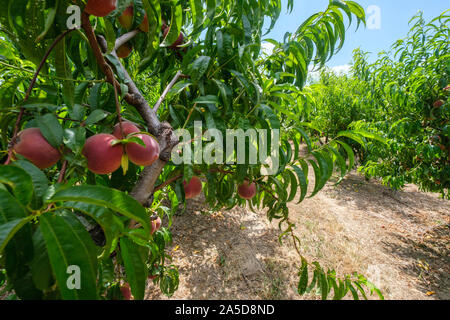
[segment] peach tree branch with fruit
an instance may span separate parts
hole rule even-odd
[[[352,168],[356,157],[347,143],[351,140],[361,143],[375,135],[363,131],[347,132],[319,147],[311,143],[307,132],[311,127],[304,117],[306,106],[314,103],[314,97],[304,88],[310,64],[321,66],[343,46],[346,19],[364,23],[364,10],[353,1],[331,1],[325,11],[311,16],[292,33],[287,33],[283,42],[267,39],[274,51],[268,54],[262,51],[266,17],[273,28],[282,10],[281,0],[217,1],[192,0],[184,1],[130,0],[44,1],[8,0],[8,10],[0,14],[0,121],[1,141],[0,194],[0,269],[6,276],[6,289],[21,299],[144,299],[147,281],[152,281],[169,297],[177,289],[179,276],[166,247],[172,243],[170,228],[175,212],[185,209],[185,202],[203,192],[208,205],[214,210],[247,205],[251,210],[266,209],[268,220],[279,220],[280,240],[292,239],[299,255],[299,295],[314,289],[325,299],[333,292],[337,300],[350,293],[356,298],[367,295],[364,288],[383,296],[366,278],[358,274],[338,277],[333,270],[324,270],[317,262],[309,263],[300,253],[294,223],[289,219],[288,202],[301,201],[318,193],[338,168],[342,178]],[[195,131],[194,122],[223,133],[228,129],[280,131],[280,166],[273,176],[261,174],[263,163],[173,163],[171,155],[179,140],[174,130],[183,128],[195,135],[184,144],[205,146],[207,142]],[[69,33],[66,24],[68,7],[74,3],[80,7],[81,28]],[[82,287],[74,291],[66,284],[72,266],[79,267]],[[309,191],[308,170],[314,173],[315,183]],[[299,157],[301,144],[307,147],[308,157]],[[291,12],[294,2],[289,0],[287,9]],[[30,71],[36,74],[30,83]],[[24,98],[24,88],[31,88]],[[247,142],[244,154],[251,148]]]

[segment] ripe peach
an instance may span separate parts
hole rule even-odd
[[[186,181],[183,181],[183,185],[185,193],[185,198],[187,199],[191,199],[196,197],[201,193],[202,189],[202,185],[201,180],[197,177],[195,176],[191,178],[191,179],[188,184]]]
[[[167,47],[173,50],[177,49],[181,49],[177,47],[183,44],[184,40],[184,36],[183,33],[180,32],[179,36],[176,41],[169,46]],[[165,38],[167,35],[170,29],[170,28],[166,26],[165,29],[163,26],[163,37]]]
[[[88,0],[84,10],[89,14],[92,15],[99,17],[103,17],[106,16],[116,9],[116,6],[117,0]]]
[[[142,139],[146,146],[145,147],[137,143],[129,143],[125,146],[126,152],[130,161],[137,165],[142,166],[148,166],[152,164],[159,158],[159,154],[160,150],[159,145],[155,139],[148,135],[144,134],[137,134],[136,137]]]
[[[124,58],[128,57],[131,53],[133,48],[131,44],[129,43],[125,43],[118,48],[116,52],[118,57],[120,58]]]
[[[125,121],[123,123],[122,121],[122,126],[124,138],[133,133],[136,133],[141,131],[133,123]],[[114,126],[114,129],[113,134],[116,138],[121,139],[122,139],[120,131],[120,125],[119,123]]]
[[[28,128],[18,133],[17,140],[13,148],[14,152],[21,155],[27,159],[35,165],[41,169],[44,169],[52,166],[58,162],[61,157],[60,152],[49,144],[48,142],[42,134],[39,128]]]
[[[117,140],[115,136],[108,134],[97,134],[88,138],[83,148],[82,153],[87,159],[88,163],[88,169],[97,174],[108,174],[117,170],[120,166],[123,153],[123,147],[119,144],[112,146],[113,141]]]
[[[159,217],[155,220],[152,220],[151,223],[151,234],[153,234],[160,229],[162,222],[160,218]]]
[[[437,100],[433,105],[433,107],[437,108],[441,107],[444,103],[444,101],[442,100]]]
[[[256,194],[256,185],[254,182],[250,184],[249,183],[246,179],[238,188],[238,194],[241,198],[246,199],[248,200],[253,198]]]
[[[145,15],[142,22],[139,26],[138,28],[142,31],[147,33],[148,31],[149,33],[149,26],[148,17],[146,13]]]
[[[130,30],[133,24],[133,18],[134,12],[133,5],[131,5],[126,8],[118,19],[121,26],[127,30]]]
[[[131,289],[128,283],[124,283],[126,284],[121,285],[120,289],[122,294],[124,298],[124,300],[132,300],[132,296]]]

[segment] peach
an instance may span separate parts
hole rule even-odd
[[[147,33],[148,31],[149,33],[149,26],[148,17],[146,13],[145,15],[142,22],[139,26],[138,28],[142,31]]]
[[[99,17],[103,17],[106,16],[116,9],[116,6],[117,0],[88,0],[84,10],[89,14],[92,15]]]
[[[444,106],[444,102],[443,100],[440,100],[436,101],[433,105],[433,107],[438,108],[440,108],[443,104]]]
[[[133,18],[134,12],[133,5],[131,5],[126,8],[118,19],[121,26],[127,30],[130,30],[133,24]]]
[[[120,289],[123,296],[124,300],[132,300],[132,296],[131,289],[128,283],[124,283],[126,284],[121,285]]]
[[[181,49],[177,47],[183,44],[184,40],[184,36],[183,33],[180,32],[179,36],[176,41],[169,46],[167,47],[173,50],[177,49]],[[165,29],[163,26],[163,37],[165,38],[167,35],[170,29],[170,28],[166,26]]]
[[[159,216],[156,220],[152,220],[151,223],[151,234],[153,234],[160,229],[162,222]]]
[[[61,156],[60,152],[49,144],[42,134],[39,128],[28,128],[18,133],[17,139],[13,149],[14,152],[21,155],[27,159],[35,165],[41,169],[45,169],[54,165],[60,160]]]
[[[97,174],[108,174],[117,170],[120,166],[123,153],[123,147],[119,144],[113,146],[112,143],[118,139],[114,136],[109,134],[97,134],[88,138],[83,148],[82,153],[86,158],[88,162],[88,169]]]
[[[159,145],[155,139],[148,135],[144,134],[137,134],[135,136],[143,140],[145,147],[137,143],[132,142],[127,144],[125,147],[126,152],[130,161],[135,164],[141,166],[148,166],[154,163],[159,157],[160,150]]]
[[[241,198],[246,199],[248,200],[253,198],[256,194],[256,185],[254,182],[250,184],[249,185],[249,181],[245,180],[238,188],[238,194]]]
[[[118,48],[116,52],[118,57],[121,58],[127,58],[131,53],[133,48],[131,44],[129,43],[125,43]]]
[[[202,185],[201,180],[197,177],[195,176],[191,178],[191,179],[188,184],[186,181],[183,181],[183,185],[185,193],[185,198],[187,199],[191,199],[196,197],[201,193],[202,189]]]
[[[123,121],[122,124],[123,134],[125,139],[129,134],[140,132],[139,128],[132,123],[131,122]],[[120,131],[120,125],[119,123],[114,126],[114,129],[113,134],[116,138],[121,139],[122,139]]]

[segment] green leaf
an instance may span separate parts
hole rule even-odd
[[[30,162],[26,160],[17,160],[12,164],[19,167],[26,171],[30,176],[32,180],[36,196],[42,198],[45,194],[49,186],[49,182],[45,174],[40,169]]]
[[[207,16],[211,21],[214,17],[216,8],[216,0],[206,0],[207,6]]]
[[[119,236],[124,230],[124,226],[118,217],[114,215],[112,211],[104,207],[88,203],[68,201],[63,203],[60,208],[74,209],[83,213],[94,219],[96,223],[100,225],[104,232],[106,240],[103,253],[102,252],[101,258],[108,257],[114,250]]]
[[[342,131],[338,133],[336,137],[346,137],[351,139],[357,142],[365,149],[366,149],[366,144],[362,138],[357,134],[351,131]]]
[[[71,214],[53,214],[48,212],[40,216],[40,229],[45,240],[49,258],[61,295],[63,299],[74,300],[82,299],[87,300],[98,299],[96,286],[97,274],[97,265],[96,248],[89,234],[84,228],[80,221]],[[79,267],[80,273],[80,289],[70,289],[68,286],[70,274],[67,273],[69,266],[75,266]]]
[[[150,228],[148,215],[144,207],[138,202],[135,199],[120,191],[101,186],[96,186],[86,185],[84,186],[77,186],[56,192],[50,200],[51,202],[62,201],[71,201],[87,203],[108,208],[140,223],[147,232],[148,237],[150,237]]]
[[[193,62],[188,67],[192,80],[197,81],[205,74],[207,70],[211,60],[211,57],[207,56],[200,56]]]
[[[105,32],[107,44],[107,52],[109,53],[114,49],[116,38],[114,27],[110,20],[106,18],[104,18],[103,21],[105,29]]]
[[[348,289],[350,290],[354,300],[359,300],[359,296],[356,290],[353,286],[350,280],[348,279],[346,279],[345,283]]]
[[[170,97],[173,97],[179,94],[185,89],[192,85],[192,82],[188,81],[181,81],[179,82],[178,82],[170,89],[169,94]]]
[[[147,258],[148,254],[148,249],[139,246],[129,239],[125,238],[121,238],[120,241],[121,255],[124,263],[127,280],[130,286],[133,295],[136,300],[143,300],[145,293],[146,282],[148,275],[148,269],[146,263]]]
[[[231,105],[231,91],[228,86],[224,83],[216,79],[212,79],[215,83],[219,89],[221,97],[226,109],[229,109]]]
[[[322,270],[319,275],[320,289],[322,300],[326,300],[328,295],[329,289],[327,278],[324,272]]]
[[[341,178],[343,178],[345,176],[347,169],[345,160],[339,152],[338,150],[331,146],[327,146],[328,149],[333,153],[335,161],[336,159],[340,167],[341,174]]]
[[[85,121],[85,125],[91,125],[96,123],[104,119],[108,116],[108,113],[103,110],[99,109],[95,109],[97,110],[92,111],[92,113],[87,117]]]
[[[25,78],[19,77],[12,77],[2,82],[0,90],[0,110],[4,108],[10,108],[14,106],[14,98],[18,90],[17,90],[19,86],[24,79]]]
[[[308,269],[306,261],[303,258],[302,260],[302,265],[300,269],[300,272],[301,274],[298,286],[298,293],[301,295],[303,295],[306,291],[308,284]]]
[[[314,160],[308,159],[308,161],[311,165],[313,168],[313,169],[315,176],[315,185],[313,191],[309,197],[310,198],[312,197],[320,191],[323,179],[323,170],[316,164]]]
[[[303,138],[308,148],[308,151],[311,152],[312,150],[312,146],[311,141],[308,135],[307,134],[303,129],[304,128],[296,127],[295,130],[298,131]]]
[[[352,170],[354,165],[355,160],[355,156],[353,151],[352,148],[345,143],[341,141],[337,140],[335,141],[340,144],[343,147],[347,154],[349,159],[348,171]]]
[[[194,20],[194,28],[196,29],[202,25],[204,15],[203,12],[203,8],[202,1],[200,0],[190,0],[190,6],[192,17],[193,22]]]
[[[201,96],[196,99],[195,99],[193,103],[200,104],[218,104],[220,103],[218,98],[217,96],[209,95],[207,96]]]
[[[83,127],[76,127],[74,128],[69,128],[64,130],[64,143],[65,145],[76,153],[82,152],[81,151],[86,141],[86,129]]]
[[[42,134],[45,138],[53,147],[58,148],[63,142],[63,129],[60,123],[56,117],[52,114],[46,114],[43,116],[38,118],[37,121],[40,130]]]
[[[33,182],[31,176],[27,172],[20,168],[15,166],[9,165],[0,165],[0,183],[6,184],[11,188],[14,195],[23,205],[28,205],[31,201],[33,194]]]
[[[270,107],[264,104],[261,104],[259,108],[263,111],[267,118],[273,130],[274,129],[280,129],[280,122],[277,116],[272,110]]]
[[[34,257],[30,264],[32,276],[33,281],[36,287],[41,290],[46,290],[53,284],[54,280],[46,246],[41,230],[38,228],[34,231],[33,237]]]
[[[8,243],[19,230],[27,223],[33,219],[33,218],[34,217],[30,216],[25,218],[19,219],[11,220],[5,223],[0,224],[0,253],[1,253]],[[0,195],[3,196],[2,193],[3,190],[0,190]],[[1,207],[0,210],[2,210]]]
[[[289,180],[291,188],[291,189],[287,202],[289,202],[293,201],[297,192],[298,184],[297,180],[293,172],[289,170],[286,170],[285,173],[289,176]]]
[[[49,10],[46,16],[47,16],[45,22],[45,27],[41,34],[37,37],[35,41],[38,42],[42,40],[46,35],[52,26],[56,16],[57,8],[59,1],[56,1],[55,7],[49,8]]]
[[[183,10],[182,6],[177,4],[177,1],[173,0],[171,0],[171,10],[170,29],[164,40],[162,44],[162,46],[169,46],[173,44],[177,39],[181,31],[183,22]]]
[[[300,184],[301,189],[301,193],[298,204],[299,203],[303,201],[307,193],[307,182],[306,177],[303,171],[298,166],[292,165],[292,167],[296,173]]]
[[[74,82],[69,80],[73,79],[72,78],[71,67],[67,58],[66,51],[67,50],[66,43],[66,39],[64,39],[58,43],[53,50],[54,56],[54,64],[57,76],[68,80],[62,82],[62,86],[63,98],[66,105],[70,108],[74,105],[75,89]]]
[[[384,144],[387,144],[387,140],[379,135],[364,130],[358,129],[360,130],[352,130],[353,133],[357,134],[369,139],[376,140]]]

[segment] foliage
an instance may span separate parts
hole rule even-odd
[[[407,37],[396,42],[392,48],[392,53],[382,52],[378,60],[369,65],[367,54],[356,49],[351,75],[343,75],[337,76],[328,72],[322,73],[320,82],[309,87],[316,98],[316,105],[310,116],[313,124],[328,135],[335,138],[341,130],[364,130],[376,133],[386,139],[387,144],[382,144],[375,140],[368,141],[367,149],[354,145],[361,163],[359,170],[368,177],[380,177],[384,183],[394,189],[402,188],[407,183],[414,183],[425,191],[439,192],[444,197],[449,197],[450,175],[450,133],[449,129],[450,109],[448,101],[450,68],[449,25],[449,16],[446,12],[427,23],[420,13],[413,17],[411,29]]]
[[[303,90],[310,64],[322,65],[342,47],[345,37],[345,21],[361,23],[365,19],[363,9],[353,1],[331,1],[326,11],[314,15],[299,26],[294,34],[287,34],[283,43],[268,40],[276,46],[272,55],[260,56],[266,18],[274,25],[282,9],[281,0],[222,1],[186,0],[179,1],[119,0],[116,10],[104,18],[93,17],[80,29],[70,32],[66,30],[68,0],[45,1],[8,0],[6,10],[0,12],[0,121],[2,162],[12,160],[10,143],[20,129],[38,126],[47,141],[61,152],[63,158],[54,166],[43,171],[18,155],[18,160],[0,167],[0,266],[6,270],[7,288],[13,290],[20,299],[119,299],[121,283],[128,282],[135,299],[142,299],[149,275],[165,294],[171,296],[178,287],[178,273],[165,248],[173,241],[169,230],[174,213],[184,208],[185,201],[182,180],[189,180],[194,175],[203,176],[206,201],[215,210],[248,204],[252,208],[267,208],[268,219],[278,219],[283,232],[294,232],[286,204],[298,197],[299,202],[320,192],[337,167],[342,177],[353,167],[355,156],[349,144],[349,138],[361,143],[374,135],[362,130],[343,132],[327,144],[318,147],[311,142],[306,130],[312,127],[307,118],[313,95]],[[281,137],[281,162],[277,173],[268,177],[260,173],[264,163],[224,164],[176,164],[163,158],[163,154],[169,154],[173,146],[166,145],[156,165],[143,168],[130,163],[126,173],[117,171],[109,175],[96,175],[87,170],[82,148],[87,138],[95,134],[112,131],[113,126],[123,118],[134,122],[156,137],[162,146],[167,140],[161,125],[154,125],[153,112],[161,123],[170,123],[170,129],[185,128],[194,133],[194,121],[201,121],[205,128],[224,132],[228,129],[279,129]],[[147,13],[150,32],[126,32],[116,19],[131,2],[134,6],[133,27],[139,26]],[[246,179],[257,182],[258,195],[247,203],[236,195],[236,187]],[[78,290],[71,290],[66,282],[69,266],[80,266],[83,286]],[[120,60],[114,51],[122,36],[129,36],[134,50],[126,59]],[[145,202],[133,198],[135,188],[148,179],[154,182]],[[157,216],[167,217],[168,225],[151,236],[149,222]],[[308,170],[313,170],[315,177],[314,189],[308,194]],[[186,43],[178,48],[171,48],[182,31]],[[300,143],[306,143],[309,152],[307,157],[299,157]],[[163,23],[171,27],[165,38],[160,30]],[[169,85],[174,76],[184,75],[173,87]],[[364,278],[357,278],[353,283],[369,284]],[[89,37],[92,26],[98,39]],[[30,80],[37,69],[37,81]],[[156,107],[159,97],[163,100],[160,108]],[[85,1],[78,1],[82,10]],[[288,11],[294,6],[289,0]],[[343,298],[345,290],[336,296]],[[112,69],[114,80],[108,75]]]

